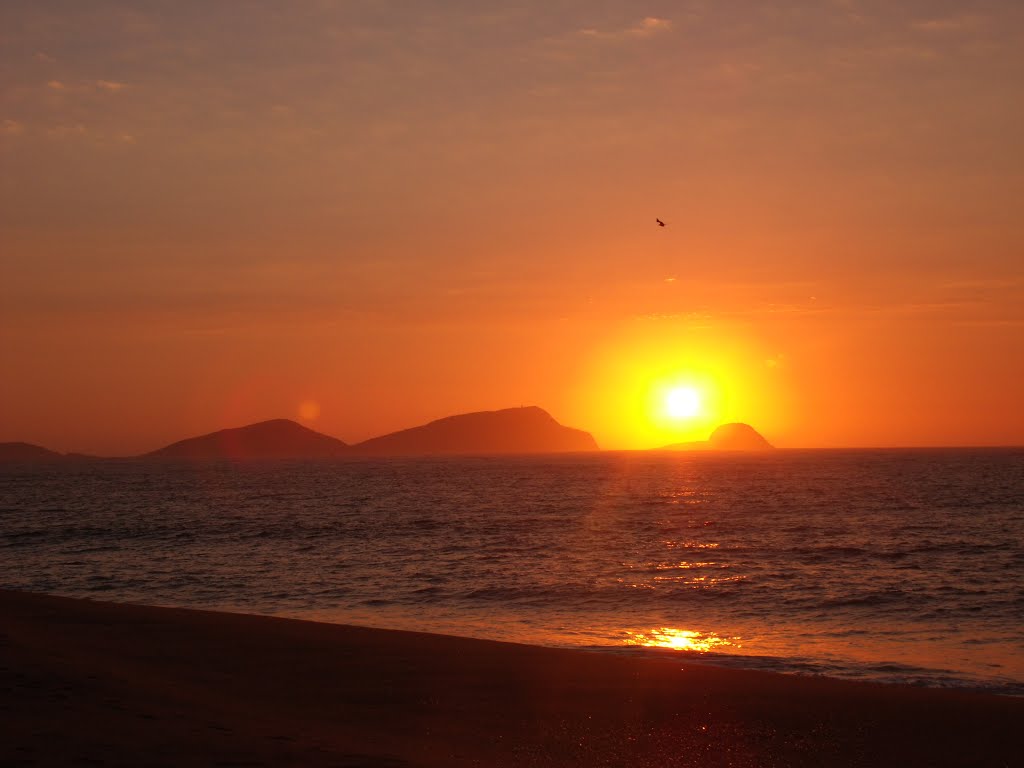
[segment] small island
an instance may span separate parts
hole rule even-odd
[[[772,445],[750,425],[743,423],[735,422],[720,425],[714,430],[706,441],[697,441],[671,444],[658,449],[668,451],[760,451],[773,449]]]
[[[307,428],[293,421],[285,419],[275,419],[238,428],[221,430],[208,434],[179,441],[147,454],[144,458],[195,459],[266,459],[327,458],[345,455],[349,450],[349,446],[340,440]]]

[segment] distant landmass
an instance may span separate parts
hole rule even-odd
[[[275,419],[233,429],[226,429],[177,442],[147,454],[146,458],[203,459],[217,458],[237,459],[331,458],[350,454],[351,450],[347,443],[307,428],[293,421],[285,419]]]
[[[52,451],[40,446],[22,442],[5,442],[0,444],[0,461],[9,462],[31,462],[56,460],[64,458],[62,454]]]
[[[351,445],[286,419],[271,420],[233,429],[226,429],[179,441],[146,454],[140,458],[183,459],[287,459],[362,456],[548,453],[599,450],[590,433],[562,426],[542,408],[532,406],[458,415],[440,419],[421,426],[396,432]],[[40,459],[26,454],[16,460],[31,461]],[[56,458],[61,455],[31,446]]]
[[[709,437],[708,442],[713,449],[724,450],[763,450],[774,448],[764,437],[748,424],[742,423],[727,423],[716,428]]]
[[[275,419],[232,429],[226,429],[179,441],[136,458],[200,459],[291,459],[357,456],[386,456],[553,453],[598,451],[600,447],[588,432],[563,426],[544,410],[535,406],[529,406],[456,415],[436,420],[423,425],[350,444],[287,419]],[[774,447],[749,424],[728,422],[717,427],[706,440],[665,445],[660,451],[752,451],[769,450]],[[31,462],[95,458],[76,454],[63,455],[40,446],[22,442],[0,443],[0,462]]]
[[[396,455],[492,454],[597,451],[598,447],[593,437],[587,432],[563,426],[539,406],[524,407],[464,414],[443,418],[424,425],[373,438],[353,446],[355,455],[377,456]]]
[[[698,441],[679,443],[664,446],[661,450],[694,451],[723,450],[728,451],[733,450],[752,451],[773,449],[772,445],[750,425],[743,423],[729,423],[718,426],[706,441]]]

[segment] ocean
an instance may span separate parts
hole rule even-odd
[[[106,600],[275,615],[631,654],[675,654],[688,662],[937,687],[961,687],[1024,696],[1024,449],[788,450],[746,454],[613,452],[565,455],[286,462],[167,462],[105,459],[0,467],[0,587]]]

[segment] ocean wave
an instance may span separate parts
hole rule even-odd
[[[681,464],[666,457],[537,458],[279,465],[239,468],[97,463],[67,476],[51,470],[0,475],[5,502],[0,514],[0,583],[7,587],[192,606],[235,606],[251,612],[327,612],[431,625],[437,632],[470,624],[497,632],[520,625],[531,643],[570,637],[578,643],[617,626],[702,626],[743,637],[752,655],[767,647],[783,649],[764,666],[875,679],[933,679],[910,663],[891,669],[883,656],[896,642],[909,658],[956,658],[953,675],[984,677],[994,660],[1005,664],[1006,677],[1024,679],[1024,517],[1007,499],[1024,497],[1024,465],[1015,454],[955,452],[933,454],[803,452],[745,465],[741,473],[725,460]],[[827,654],[844,648],[864,666],[835,672]],[[994,489],[976,481],[978,465],[999,482]],[[803,659],[801,648],[821,648],[821,657]]]

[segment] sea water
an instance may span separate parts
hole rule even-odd
[[[119,601],[256,613],[626,653],[680,654],[689,661],[878,681],[973,688],[1024,695],[1024,449],[781,451],[750,454],[601,453],[548,456],[336,460],[315,462],[164,462],[115,460],[0,466],[0,587]]]

